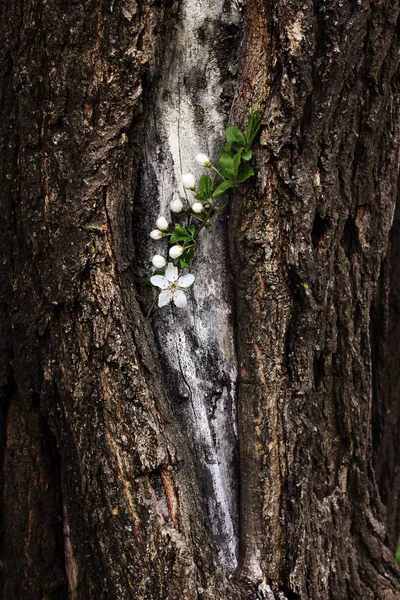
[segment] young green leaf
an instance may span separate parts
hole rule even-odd
[[[246,169],[236,178],[236,183],[242,183],[252,176],[254,176],[254,171],[252,167],[250,167]]]
[[[186,262],[189,263],[193,260],[195,252],[194,247],[190,247],[183,255]]]
[[[170,244],[174,244],[177,242],[182,241],[189,240],[193,237],[192,236],[187,230],[183,228],[180,224],[176,223],[175,226],[175,232],[171,235],[170,240],[169,239]]]
[[[242,153],[242,158],[244,161],[248,161],[251,160],[252,156],[252,151],[250,150],[248,150]]]
[[[224,181],[214,190],[213,197],[214,198],[220,195],[221,195],[230,188],[233,184],[233,182],[231,181]]]
[[[226,137],[228,143],[233,142],[235,142],[239,144],[243,147],[246,145],[246,141],[242,132],[237,128],[233,126],[228,126],[225,131]]]
[[[211,179],[208,175],[203,174],[200,178],[199,183],[199,189],[200,193],[198,195],[203,197],[197,199],[201,199],[205,200],[209,198],[211,198],[213,190],[213,183]]]
[[[245,147],[250,148],[254,140],[258,133],[261,126],[260,122],[261,118],[261,109],[256,110],[251,112],[248,121],[246,130],[247,146]]]
[[[236,178],[237,176],[241,161],[241,158],[242,150],[238,150],[240,151],[234,155],[233,159],[234,177]]]
[[[180,268],[186,268],[190,266],[181,256],[178,260],[179,262]]]
[[[195,235],[196,229],[194,225],[190,225],[188,228],[188,231],[191,233],[192,237]]]
[[[228,178],[233,178],[235,174],[234,168],[234,164],[233,159],[230,155],[226,153],[222,153],[219,158],[219,163],[221,167],[221,169],[224,175]]]
[[[178,223],[176,223],[175,226],[175,232],[180,234],[188,236],[188,233],[185,228],[184,228]]]
[[[170,244],[175,244],[180,241],[186,241],[192,238],[190,236],[177,233],[173,233],[170,238]]]
[[[228,142],[220,151],[220,153],[224,152],[230,154],[232,151],[232,147],[234,142]]]

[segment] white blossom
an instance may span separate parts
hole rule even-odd
[[[161,216],[157,219],[156,224],[157,228],[161,230],[162,231],[168,231],[169,227],[168,221],[167,221],[165,217]]]
[[[181,213],[184,207],[182,202],[179,198],[175,198],[175,199],[171,201],[170,206],[171,211],[175,213]]]
[[[155,267],[159,269],[163,268],[167,263],[167,262],[166,258],[160,255],[154,255],[152,259],[152,262]]]
[[[154,240],[158,240],[162,239],[163,235],[162,231],[158,230],[160,229],[155,229],[150,232],[150,237]]]
[[[192,190],[196,189],[195,188],[196,181],[194,175],[190,173],[187,173],[182,175],[182,183],[185,188]]]
[[[202,204],[199,202],[194,202],[191,207],[194,212],[196,213],[200,213],[204,212],[204,208]]]
[[[212,164],[209,157],[206,154],[202,153],[198,153],[195,158],[196,160],[201,166],[210,168],[212,165]]]
[[[173,259],[175,259],[179,257],[183,253],[184,249],[182,246],[178,245],[173,245],[169,250],[169,256]]]
[[[151,277],[150,282],[161,289],[158,299],[158,306],[161,307],[165,306],[173,300],[174,304],[178,307],[185,307],[187,303],[187,299],[185,294],[181,288],[187,288],[194,282],[195,278],[194,274],[178,275],[178,268],[169,262],[165,272],[165,276],[157,275]]]

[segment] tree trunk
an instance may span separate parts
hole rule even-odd
[[[0,590],[3,599],[289,600],[394,599],[400,596],[400,584],[393,554],[400,528],[398,360],[398,255],[399,95],[399,2],[377,1],[246,0],[244,6],[225,2],[59,2],[4,0],[0,8],[2,204],[0,328],[1,500]],[[264,124],[254,157],[255,181],[235,192],[213,235],[201,238],[194,288],[186,311],[163,310],[146,319],[150,299],[140,283],[156,247],[147,235],[157,215],[165,213],[174,194],[183,194],[179,173],[191,169],[195,152],[216,150],[228,120],[243,128],[250,109],[261,106]]]

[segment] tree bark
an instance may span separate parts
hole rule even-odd
[[[52,2],[5,0],[0,8],[2,207],[0,306],[1,494],[0,590],[3,599],[199,599],[335,600],[364,598],[394,600],[400,592],[394,549],[400,529],[398,440],[400,423],[396,368],[399,354],[397,261],[399,148],[399,3],[387,1],[325,2],[245,0],[243,16],[235,3],[147,2]],[[262,106],[264,123],[254,160],[256,181],[231,195],[229,207],[215,233],[215,246],[202,239],[197,280],[187,314],[160,313],[147,320],[148,298],[139,283],[154,247],[144,241],[154,217],[167,208],[191,152],[213,150],[228,119],[243,127],[250,109]]]

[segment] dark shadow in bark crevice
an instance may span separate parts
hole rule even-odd
[[[400,361],[400,207],[399,194],[390,235],[390,245],[386,263],[381,270],[379,293],[371,314],[371,343],[373,386],[373,423],[374,465],[382,502],[386,508],[387,516],[386,520],[390,546],[395,550],[400,530],[400,447],[398,442],[400,437],[400,374],[398,366]],[[388,285],[390,290],[388,295]]]

